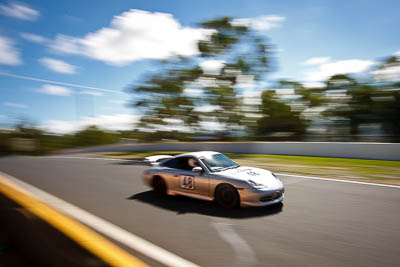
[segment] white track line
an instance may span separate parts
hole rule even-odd
[[[20,180],[4,173],[0,172],[0,174],[9,179],[14,184],[13,187],[19,190],[29,194],[35,197],[43,202],[76,219],[87,225],[97,231],[153,259],[167,266],[175,267],[180,266],[196,267],[199,266],[174,254],[143,239],[115,225],[61,199],[54,196]]]
[[[320,180],[338,182],[349,183],[367,185],[384,187],[395,188],[400,188],[400,186],[396,185],[380,184],[376,183],[364,182],[355,181],[338,179],[322,177],[307,176],[291,174],[281,173],[275,173],[278,175],[292,177],[296,177],[306,179]],[[53,156],[47,158],[72,159],[81,159],[106,160],[127,161],[132,161],[130,160],[121,159],[103,158],[86,157],[74,156]]]
[[[307,176],[297,175],[281,173],[275,173],[278,175],[292,177],[296,177],[305,179],[320,180],[338,182],[349,183],[367,185],[385,187],[396,188],[400,188],[400,186],[395,185],[381,184],[376,183],[364,182],[355,181],[338,179],[328,178],[321,177]]]

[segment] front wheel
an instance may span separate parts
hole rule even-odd
[[[228,209],[232,209],[240,206],[240,197],[237,191],[233,186],[226,184],[218,187],[215,194],[216,200],[217,203],[221,206]]]

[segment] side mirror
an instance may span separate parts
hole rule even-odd
[[[198,166],[196,168],[195,166],[192,170],[192,172],[202,172],[203,171],[202,167]]]

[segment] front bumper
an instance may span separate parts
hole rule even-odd
[[[245,189],[238,190],[240,196],[241,204],[242,207],[258,207],[267,206],[282,202],[284,198],[284,187],[272,190]]]

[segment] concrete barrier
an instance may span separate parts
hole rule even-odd
[[[349,158],[388,160],[400,161],[400,143],[361,143],[339,142],[241,142],[234,143],[222,142],[195,142],[191,143],[183,142],[181,143],[163,143],[141,144],[113,146],[98,147],[78,150],[74,152],[80,153],[101,152],[124,151],[145,151],[149,150],[172,151],[192,151],[207,150],[223,152],[283,155],[313,156],[326,157]]]

